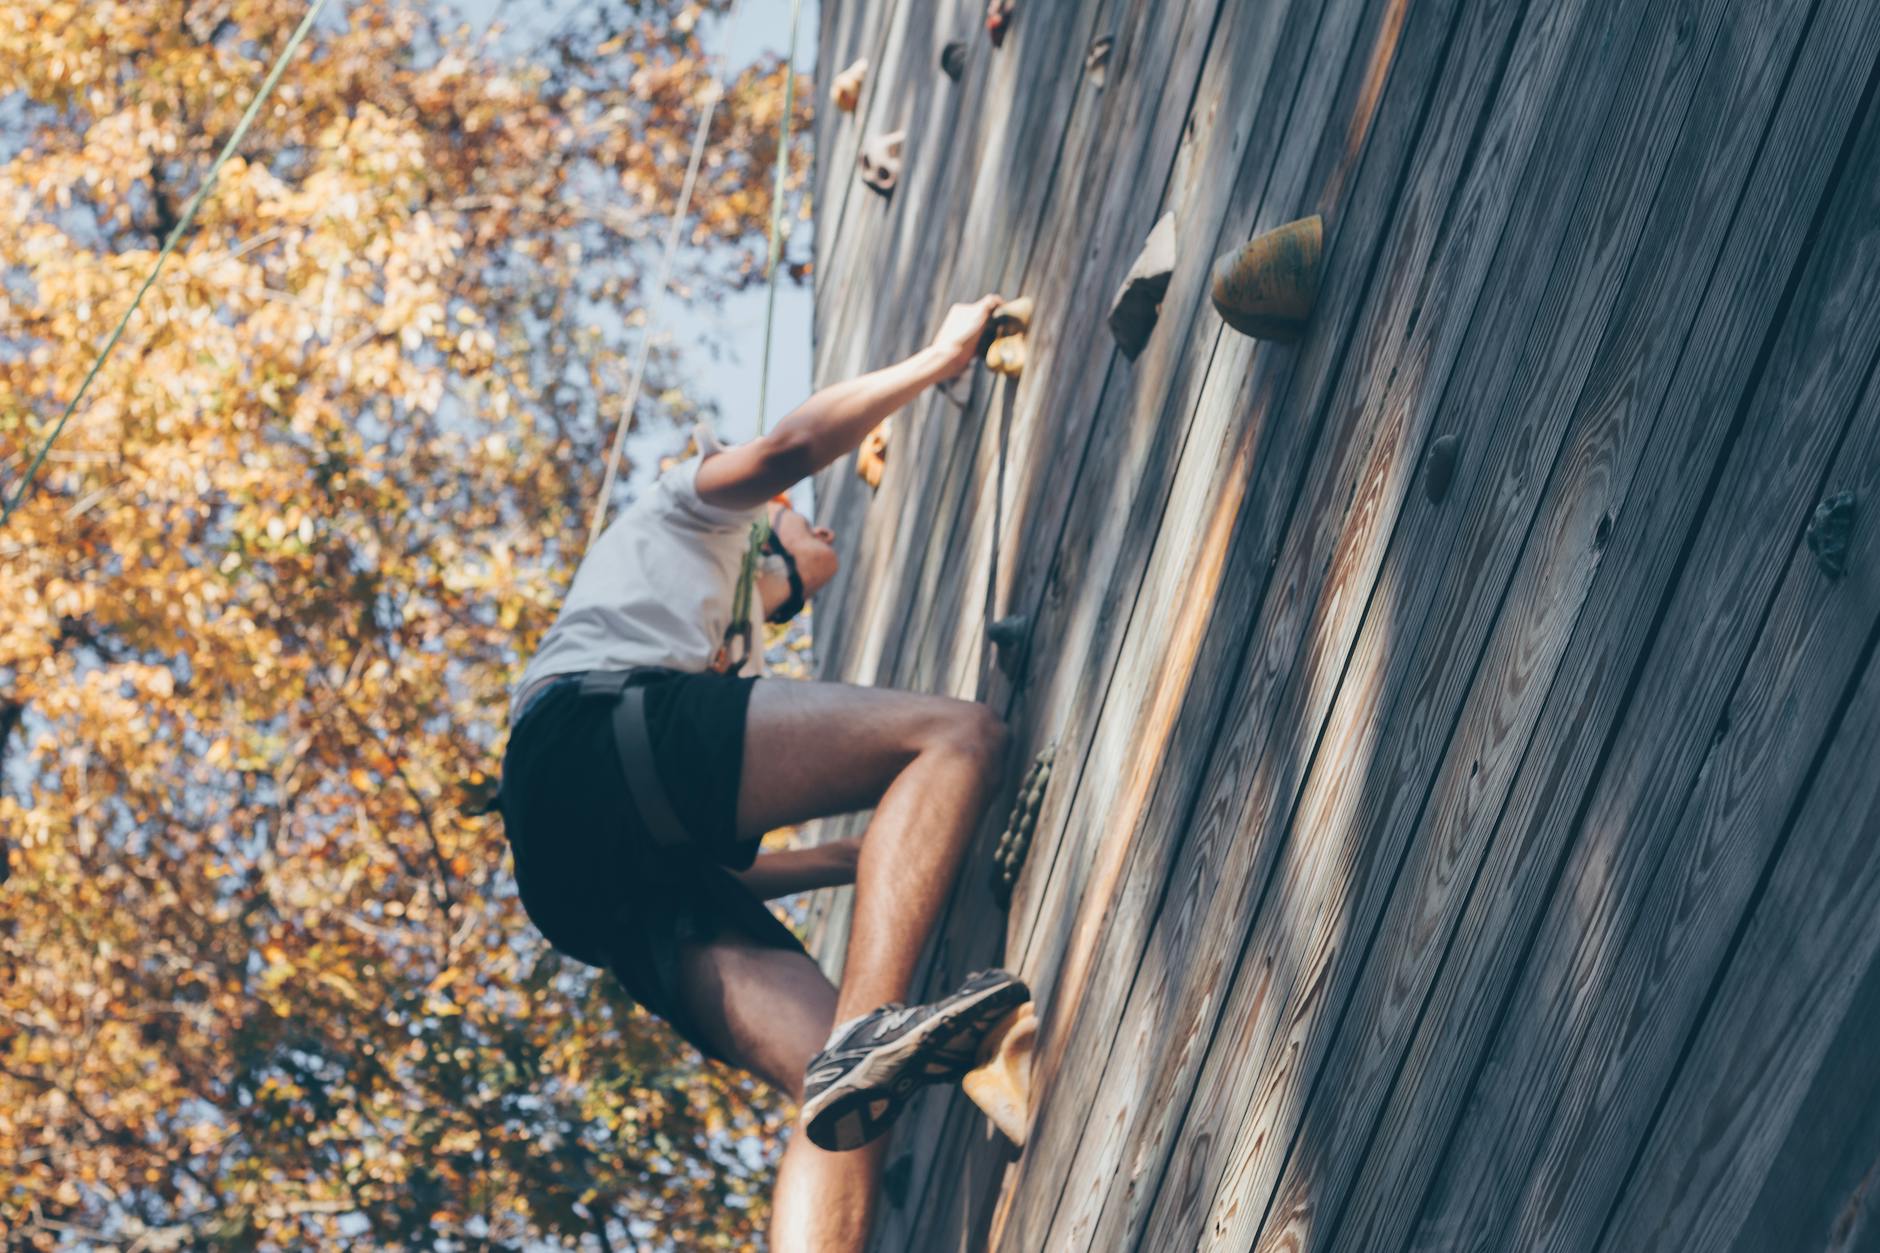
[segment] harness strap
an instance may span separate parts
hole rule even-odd
[[[630,792],[644,826],[655,843],[667,849],[677,849],[692,843],[658,775],[646,720],[644,688],[634,682],[635,670],[589,671],[581,681],[581,696],[613,696],[616,700],[613,715],[616,751]]]

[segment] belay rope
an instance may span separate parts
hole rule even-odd
[[[767,301],[756,419],[756,437],[761,438],[764,433],[776,293],[776,273],[781,255],[781,225],[792,128],[795,79],[794,61],[797,50],[801,0],[792,0],[790,35],[787,57],[784,102],[780,123],[766,265]],[[740,671],[751,655],[753,645],[750,620],[758,561],[771,536],[767,504],[750,527],[750,538],[741,565],[738,584],[734,595],[731,617],[712,667],[722,672]]]
[[[117,345],[148,291],[153,287],[172,253],[194,222],[196,214],[214,186],[224,165],[237,149],[314,24],[327,0],[313,0],[301,21],[290,36],[256,94],[164,242],[151,271],[135,295],[57,422],[22,476],[18,489],[0,512],[0,527],[4,526],[25,499],[45,459]]]
[[[790,35],[785,67],[785,87],[768,235],[766,278],[768,291],[756,418],[756,436],[764,434],[776,292],[776,272],[781,256],[781,222],[789,159],[796,74],[794,66],[800,26],[801,0],[792,0]],[[752,525],[734,596],[731,619],[712,665],[719,671],[741,668],[751,653],[750,611],[758,561],[770,537],[767,506]],[[686,173],[669,230],[655,294],[663,294],[669,284],[683,225],[695,186],[713,113],[724,92],[716,77],[700,117]],[[590,549],[603,531],[627,431],[639,399],[650,354],[650,330],[643,337],[619,423],[612,442],[587,541]],[[735,5],[727,20],[736,17]]]

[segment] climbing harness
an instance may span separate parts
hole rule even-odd
[[[147,292],[154,285],[175,248],[192,225],[197,212],[213,188],[224,165],[240,145],[324,7],[326,0],[313,0],[306,13],[289,38],[244,114],[210,167],[200,188],[194,194],[163,244],[152,269],[114,329],[78,389],[24,473],[17,490],[0,513],[0,527],[4,527],[26,497],[46,457],[122,337]]]
[[[631,797],[649,836],[662,848],[677,849],[689,843],[686,831],[659,776],[645,714],[644,679],[658,673],[654,670],[587,671],[580,680],[580,693],[583,697],[600,696],[614,699],[612,717],[617,756]]]

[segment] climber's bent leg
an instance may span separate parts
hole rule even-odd
[[[746,726],[746,748],[738,811],[741,837],[793,822],[875,806],[860,856],[848,949],[835,1016],[842,1021],[906,997],[919,953],[943,906],[982,813],[996,788],[1008,738],[1003,722],[985,705],[930,696],[823,683],[760,682],[753,690]]]
[[[681,983],[689,1012],[715,1051],[800,1101],[805,1066],[827,1037],[835,1018],[836,991],[814,963],[800,952],[722,943],[681,950]],[[798,1128],[791,1128],[774,1193],[769,1247],[779,1253],[862,1250],[868,1228],[876,1176],[885,1140],[857,1153],[831,1153],[815,1147]]]

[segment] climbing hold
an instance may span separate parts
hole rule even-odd
[[[1029,615],[1015,614],[999,620],[988,628],[988,639],[998,650],[998,658],[1001,669],[1007,676],[1015,678],[1021,668],[1030,627]],[[1021,339],[1017,347],[1022,359],[1023,345]],[[995,341],[995,348],[1008,340]]]
[[[997,306],[990,317],[994,323],[1009,323],[1017,330],[1027,329],[1034,311],[1034,300],[1029,297],[1019,297]]]
[[[986,351],[985,359],[987,366],[995,372],[1011,377],[1022,375],[1026,359],[1025,333],[1034,311],[1034,301],[1028,297],[1021,297],[996,307],[988,321],[987,332],[992,341]]]
[[[1301,337],[1314,309],[1321,277],[1323,238],[1323,219],[1315,215],[1268,231],[1218,260],[1213,273],[1212,300],[1225,321],[1236,330],[1251,337],[1289,343]]]
[[[1433,440],[1427,451],[1424,461],[1424,488],[1427,499],[1433,504],[1441,502],[1447,496],[1453,477],[1458,454],[1459,438],[1455,433],[1450,433]]]
[[[874,136],[861,147],[857,158],[863,183],[884,197],[891,197],[900,177],[905,130]]]
[[[883,1172],[881,1178],[883,1192],[891,1207],[898,1210],[906,1205],[911,1179],[913,1160],[912,1154],[904,1154],[886,1168]]]
[[[962,78],[966,66],[967,44],[962,40],[954,40],[947,43],[941,52],[940,65],[943,71],[948,77],[957,82]]]
[[[878,489],[884,473],[889,443],[889,423],[883,422],[867,434],[858,450],[857,457],[857,474],[867,483],[871,490]]]
[[[1037,1021],[1034,1006],[1029,1002],[1008,1013],[984,1038],[978,1056],[978,1064],[961,1082],[967,1095],[1014,1145],[1024,1147],[1030,1106],[1031,1071],[1037,1033]]]
[[[1172,211],[1163,216],[1150,233],[1142,250],[1113,299],[1107,323],[1126,358],[1134,360],[1144,346],[1156,322],[1175,263],[1175,217]]]
[[[1055,745],[1050,743],[1037,755],[1022,781],[1005,829],[995,845],[991,889],[1002,909],[1008,906],[1031,845],[1051,774]]]
[[[1084,64],[1085,71],[1094,86],[1100,88],[1105,84],[1107,73],[1107,66],[1114,43],[1113,36],[1105,35],[1094,39],[1088,49]]]
[[[1022,376],[1025,359],[1025,343],[1022,333],[996,339],[989,348],[985,359],[987,366],[997,373],[1011,377]]]
[[[1846,575],[1847,556],[1855,519],[1856,497],[1853,491],[1843,491],[1821,502],[1816,508],[1806,531],[1806,541],[1822,572],[1833,581]]]
[[[989,0],[986,17],[986,29],[995,48],[1001,46],[1006,33],[1010,25],[1016,0]]]
[[[858,59],[834,79],[830,92],[830,101],[841,112],[854,112],[859,101],[860,92],[868,69],[868,60]]]

